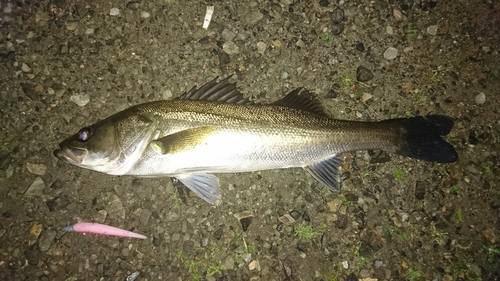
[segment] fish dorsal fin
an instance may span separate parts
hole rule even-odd
[[[215,102],[235,104],[242,105],[249,105],[255,103],[243,97],[243,96],[238,90],[235,83],[230,83],[229,80],[232,76],[229,76],[219,82],[217,82],[218,77],[207,83],[198,89],[194,87],[189,91],[180,96],[178,99],[183,100],[214,101]]]
[[[162,154],[175,154],[175,153],[193,149],[202,144],[205,139],[213,133],[215,132],[215,127],[211,126],[203,126],[201,127],[191,128],[171,134],[156,140],[151,141],[151,145],[155,148]]]
[[[313,94],[307,90],[303,88],[297,88],[291,92],[281,99],[271,104],[274,105],[287,107],[300,110],[305,111],[311,112],[323,116],[327,116],[321,104]]]
[[[339,189],[340,174],[341,174],[340,168],[343,162],[343,154],[338,154],[326,160],[316,163],[303,168],[307,171],[317,180],[325,185],[333,191],[338,191]]]

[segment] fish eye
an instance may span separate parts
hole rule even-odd
[[[85,127],[87,128],[83,128],[79,131],[78,135],[80,140],[85,142],[86,141],[90,138],[91,134],[91,132],[90,128],[89,128]]]

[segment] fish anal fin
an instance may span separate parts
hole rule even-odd
[[[179,175],[175,177],[181,182],[188,188],[200,197],[207,202],[211,204],[216,204],[220,198],[219,185],[219,181],[217,177],[211,174],[200,173],[198,174],[193,174]]]
[[[189,150],[195,148],[203,143],[206,138],[215,132],[215,127],[211,126],[201,126],[203,127],[190,128],[164,137],[153,141],[150,143],[159,150],[163,154],[173,154],[177,152]]]
[[[224,103],[236,104],[241,105],[250,105],[255,103],[244,97],[238,90],[235,83],[230,83],[229,80],[232,76],[229,76],[219,82],[217,82],[218,77],[207,83],[198,89],[199,88],[194,87],[189,91],[180,96],[178,99],[183,100],[211,101],[215,102]]]
[[[291,92],[281,99],[271,104],[273,105],[286,107],[314,113],[318,115],[324,116],[328,117],[324,111],[323,107],[319,101],[314,95],[314,94],[303,88],[297,88]]]
[[[330,189],[334,191],[339,191],[339,184],[341,173],[341,167],[343,163],[343,154],[337,154],[330,158],[314,164],[304,167],[304,169],[310,173],[314,178],[326,186]]]

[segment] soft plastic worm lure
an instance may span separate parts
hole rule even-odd
[[[96,223],[81,222],[73,225],[67,226],[63,228],[63,231],[68,232],[89,233],[94,234],[123,237],[131,238],[146,239],[147,237],[143,235],[107,225]]]

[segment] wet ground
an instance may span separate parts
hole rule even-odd
[[[500,280],[500,192],[498,184],[500,169],[500,3],[496,1],[463,0],[313,1],[214,1],[214,14],[208,29],[201,28],[206,9],[206,2],[169,0],[157,1],[0,1],[0,280],[122,280],[139,270],[138,280]],[[452,116],[457,121],[447,140],[455,146],[461,159],[454,164],[433,164],[375,151],[350,153],[345,166],[349,173],[339,193],[329,192],[301,169],[278,170],[220,175],[223,203],[215,208],[167,179],[141,179],[100,174],[58,162],[51,154],[60,141],[83,127],[140,102],[174,98],[196,85],[230,75],[244,94],[261,102],[272,102],[299,86],[314,91],[332,117],[353,120],[376,120],[434,113]],[[146,241],[62,232],[63,227],[81,221],[103,222],[147,235]]]

